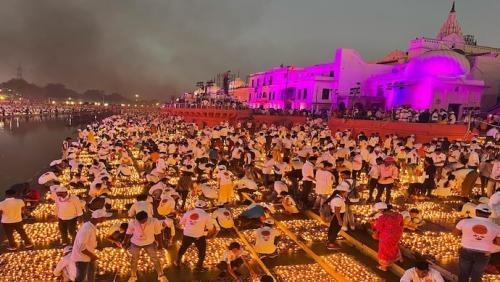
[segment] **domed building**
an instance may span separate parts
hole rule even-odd
[[[415,109],[445,109],[453,110],[458,114],[465,108],[475,108],[480,106],[481,96],[485,88],[485,81],[475,79],[471,73],[471,63],[466,56],[454,50],[431,50],[409,59],[407,63],[397,65],[393,65],[390,73],[372,76],[367,82],[369,95],[381,96],[385,97],[385,108],[390,108],[407,105]]]
[[[470,73],[471,65],[467,58],[463,55],[453,50],[435,50],[426,52],[412,59],[405,68],[405,74],[407,78],[428,77],[458,77],[460,76],[465,77]]]
[[[356,50],[344,48],[335,50],[333,62],[303,67],[283,66],[256,73],[250,75],[248,85],[249,105],[253,107],[286,108],[318,110],[358,107],[369,108],[391,108],[407,105],[417,109],[449,109],[459,114],[466,108],[481,108],[486,111],[496,104],[500,96],[500,49],[478,45],[473,36],[468,35],[464,36],[455,11],[455,3],[435,38],[420,37],[409,41],[408,51],[394,50],[379,60],[366,62]]]

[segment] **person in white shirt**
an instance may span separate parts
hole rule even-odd
[[[344,223],[344,215],[346,211],[346,207],[345,198],[350,188],[346,185],[338,185],[335,190],[333,194],[325,201],[325,204],[329,205],[330,211],[332,216],[328,230],[328,235],[327,233],[328,241],[327,248],[331,250],[336,250],[340,248],[336,243],[337,238],[340,231]]]
[[[500,188],[499,186],[496,190],[496,191],[490,198],[488,203],[491,211],[492,211],[492,218],[495,223],[500,224]]]
[[[310,194],[313,187],[312,188],[314,180],[315,182],[314,171],[315,163],[317,159],[315,156],[310,156],[304,164],[302,168],[302,190],[301,201],[304,206],[308,206],[308,198]]]
[[[71,143],[71,137],[68,137],[63,141],[62,146],[62,159],[66,159],[68,155],[68,151]]]
[[[148,196],[145,194],[141,194],[136,197],[136,202],[133,203],[128,212],[128,216],[130,217],[134,217],[137,213],[141,211],[145,211],[150,217],[153,216],[153,207],[152,203],[148,201]]]
[[[443,153],[441,148],[436,148],[434,152],[431,155],[431,157],[433,161],[436,168],[436,180],[438,183],[442,176],[443,167],[444,167],[446,160],[446,154]]]
[[[165,184],[167,180],[166,178],[162,178],[162,179],[152,186],[151,187],[148,192],[149,195],[155,199],[159,199],[162,193],[168,186]]]
[[[160,200],[158,204],[157,209],[158,215],[163,216],[168,216],[174,213],[175,211],[175,199],[171,196],[167,194],[163,194],[160,196]]]
[[[217,174],[218,188],[219,186],[218,195],[218,202],[224,202],[222,203],[232,202],[234,198],[234,186],[232,180],[232,178],[233,174],[229,171],[227,170],[226,166],[222,165],[219,165],[219,173]]]
[[[244,264],[249,271],[249,272],[253,279],[257,276],[245,258],[245,253],[241,245],[237,242],[231,242],[228,247],[224,252],[222,259],[217,265],[217,267],[221,272],[220,277],[224,277],[228,274],[236,281],[240,282],[243,281],[239,276],[238,269]]]
[[[58,221],[58,225],[59,231],[61,235],[62,243],[65,246],[70,244],[68,234],[72,239],[71,244],[74,240],[76,235],[77,223],[79,219],[83,214],[84,207],[81,200],[75,195],[69,194],[67,188],[60,186],[55,190],[55,196],[54,200],[56,205],[56,209]]]
[[[243,157],[242,159],[243,150],[239,144],[236,144],[234,148],[231,153],[231,166],[234,168],[236,168],[242,164]]]
[[[287,174],[291,169],[289,163],[289,158],[287,157],[285,158],[283,158],[282,161],[275,163],[274,168],[274,179],[275,181],[279,181],[282,180],[283,176]]]
[[[16,243],[14,237],[14,230],[21,236],[21,238],[24,242],[25,248],[30,249],[34,247],[31,241],[24,230],[22,216],[22,211],[25,206],[25,204],[23,200],[15,198],[16,192],[10,189],[5,192],[6,199],[0,202],[0,214],[2,226],[9,243],[7,249],[13,251],[17,249]]]
[[[281,181],[275,181],[273,185],[273,191],[271,196],[270,197],[273,201],[276,200],[280,199],[283,192],[289,193],[288,192],[288,188],[287,184]]]
[[[371,203],[373,200],[373,193],[377,187],[378,185],[378,179],[380,175],[380,166],[383,162],[383,158],[379,157],[375,159],[377,160],[375,165],[371,165],[369,170],[368,173],[368,179],[369,177],[368,184],[368,196],[367,203]]]
[[[321,207],[328,196],[332,194],[333,190],[334,177],[331,171],[333,168],[333,164],[327,161],[323,161],[322,166],[316,171],[315,182],[316,180],[315,192],[317,195],[313,210],[314,209]]]
[[[487,140],[494,140],[499,132],[496,126],[494,126],[490,128],[486,133]]]
[[[472,149],[472,150],[469,155],[469,157],[467,163],[467,167],[476,171],[480,163],[480,160],[479,155],[480,149]]]
[[[164,219],[160,220],[162,227],[162,233],[161,235],[162,239],[162,243],[165,248],[172,246],[174,237],[175,237],[176,232],[175,227],[174,217],[170,217],[165,217]]]
[[[351,176],[354,182],[354,185],[356,185],[357,179],[359,177],[363,164],[363,160],[359,150],[356,150],[351,153],[352,168],[351,175]]]
[[[244,198],[241,193],[245,193],[252,194],[258,190],[258,186],[257,183],[246,175],[243,176],[243,177],[235,182],[236,191],[237,191],[240,200],[243,200]]]
[[[377,193],[376,197],[375,202],[380,202],[381,196],[385,188],[385,202],[389,204],[391,197],[391,193],[394,183],[397,179],[398,175],[398,168],[394,164],[394,159],[391,157],[386,157],[383,164],[379,166],[379,173],[380,171],[377,188]]]
[[[229,230],[233,228],[234,226],[234,219],[232,213],[226,208],[224,203],[218,203],[217,205],[217,209],[212,213],[212,217],[215,221],[216,225],[215,225],[218,231],[222,229],[225,230]]]
[[[101,180],[96,180],[92,183],[91,184],[89,189],[89,193],[88,193],[91,198],[95,198],[100,196],[101,195],[109,192],[109,190],[105,188]]]
[[[114,244],[117,248],[122,248],[122,244],[125,238],[125,235],[128,228],[128,222],[125,222],[121,223],[117,223],[113,225],[108,229],[107,234],[106,240]]]
[[[410,182],[415,181],[415,177],[416,177],[415,173],[417,165],[418,165],[419,161],[418,153],[416,148],[405,147],[406,159],[407,165],[407,169],[409,180]]]
[[[263,183],[265,187],[269,189],[272,181],[271,180],[272,174],[273,176],[274,167],[276,163],[273,159],[272,156],[272,154],[268,154],[262,165]]]
[[[95,263],[98,257],[95,253],[95,249],[97,245],[96,226],[99,223],[106,217],[112,216],[103,209],[100,209],[93,212],[89,221],[82,224],[75,238],[71,254],[71,260],[76,263],[77,274],[74,282],[81,282],[86,281],[91,282],[95,282]]]
[[[66,246],[63,251],[63,254],[61,258],[57,264],[53,272],[54,276],[59,277],[61,276],[61,281],[66,282],[75,281],[77,273],[75,262],[71,260],[71,258],[72,246]]]
[[[263,227],[259,228],[255,231],[255,243],[254,248],[261,258],[265,257],[272,258],[276,257],[278,254],[278,249],[277,244],[281,233],[274,227],[274,220],[270,219],[265,219]]]
[[[291,195],[296,199],[299,197],[299,188],[298,190],[299,184],[300,179],[301,180],[302,176],[302,172],[303,164],[299,158],[293,158],[290,163],[291,167],[291,171],[287,174],[287,176],[291,183],[290,188]]]
[[[135,219],[133,219],[129,222],[128,227],[123,245],[127,247],[131,255],[130,265],[131,269],[131,275],[128,281],[133,282],[137,281],[137,267],[141,249],[144,249],[153,263],[158,276],[158,281],[167,281],[166,277],[164,276],[162,266],[157,254],[157,249],[160,245],[161,239],[162,223],[157,219],[149,216],[146,211],[140,211],[135,215]]]
[[[495,187],[498,188],[500,187],[499,182],[500,184],[500,154],[498,154],[496,158],[492,163],[492,170],[490,176],[490,180],[488,184],[490,190],[493,191],[495,190]]]
[[[425,261],[418,261],[415,263],[415,267],[406,270],[400,280],[400,282],[444,282],[444,279],[438,271],[434,269],[429,267],[429,263]]]
[[[60,175],[60,171],[59,173],[56,169],[54,172],[50,171],[43,174],[39,177],[38,182],[41,185],[48,187],[55,184],[59,184],[60,181],[59,180],[58,175]]]
[[[198,251],[198,260],[195,271],[200,272],[204,272],[208,270],[202,266],[206,255],[206,232],[207,230],[209,235],[213,234],[214,229],[212,217],[202,209],[207,205],[204,201],[200,200],[195,202],[195,208],[186,212],[180,220],[180,224],[183,228],[183,238],[174,265],[179,266],[182,260],[182,257],[189,247],[190,245],[194,243]]]
[[[476,218],[471,218],[463,219],[459,221],[453,233],[461,237],[461,248],[459,252],[459,282],[467,282],[470,278],[472,282],[482,281],[482,276],[492,254],[499,250],[500,242],[500,226],[490,221],[491,209],[485,204],[478,204],[476,207]]]

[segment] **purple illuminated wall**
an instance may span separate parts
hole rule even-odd
[[[315,97],[315,91],[318,85],[325,85],[316,81],[322,77],[329,77],[333,69],[333,64],[322,64],[302,68],[290,67],[285,67],[273,68],[265,72],[251,74],[249,82],[251,96],[249,100],[250,106],[255,107],[263,106],[266,108],[290,108],[295,109],[310,108],[313,103],[317,102],[318,97]],[[326,86],[331,89],[333,80]]]
[[[249,102],[250,106],[254,107],[291,108],[295,109],[306,108],[311,109],[313,105],[319,105],[327,103],[336,103],[338,99],[330,96],[328,100],[321,100],[323,88],[338,89],[339,97],[348,108],[350,105],[351,89],[358,86],[361,90],[356,94],[356,98],[367,96],[377,96],[381,87],[385,98],[385,108],[389,109],[403,105],[409,105],[416,109],[426,109],[433,106],[433,99],[441,101],[436,95],[453,95],[457,88],[468,94],[456,97],[457,101],[446,102],[467,105],[471,100],[465,97],[469,95],[481,95],[481,89],[477,88],[478,81],[466,78],[470,71],[470,64],[466,57],[451,50],[442,50],[430,51],[411,59],[408,63],[392,65],[370,64],[363,61],[358,53],[351,49],[340,49],[336,51],[335,63],[318,65],[301,68],[286,67],[274,68],[267,71],[251,75],[250,79],[254,81]],[[330,75],[334,71],[334,78],[324,79]],[[256,96],[261,93],[266,93],[265,98]],[[307,98],[303,97],[304,89],[307,89]],[[271,98],[269,93],[275,93]],[[271,76],[273,82],[269,84]]]
[[[454,77],[466,75],[470,70],[470,65],[465,57],[453,51],[431,51],[415,58],[408,63],[406,70],[406,74],[409,79],[420,77],[438,76],[445,77]]]

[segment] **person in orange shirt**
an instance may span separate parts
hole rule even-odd
[[[151,159],[153,163],[157,161],[156,160],[160,157],[160,155],[157,151],[153,151],[150,155],[150,159]]]
[[[87,136],[87,141],[90,143],[94,143],[95,141],[95,135],[93,131],[89,131],[88,135]]]
[[[425,158],[426,155],[425,148],[424,146],[420,146],[417,150],[418,156],[421,158]]]

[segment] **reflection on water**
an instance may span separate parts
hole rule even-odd
[[[19,182],[30,181],[32,178],[36,180],[39,174],[45,171],[49,162],[61,157],[61,147],[63,139],[68,136],[75,137],[78,128],[98,119],[103,118],[106,114],[93,115],[92,113],[87,115],[75,117],[69,115],[61,116],[40,116],[28,117],[0,118],[0,198],[3,198],[3,191],[12,185]]]

